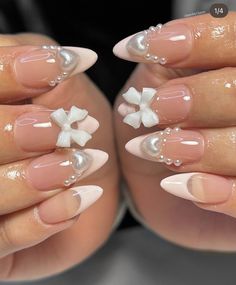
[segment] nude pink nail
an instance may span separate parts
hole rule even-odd
[[[17,118],[14,124],[14,139],[19,148],[25,151],[32,152],[47,151],[53,149],[57,147],[57,141],[62,129],[60,126],[53,121],[52,116],[54,110],[44,109],[42,108],[37,111],[23,114]],[[77,126],[74,127],[74,129],[85,131],[91,134],[95,132],[99,126],[98,121],[92,117],[87,115],[83,120],[79,121]],[[82,109],[74,107],[77,111]],[[67,116],[71,112],[66,111]],[[58,109],[62,112],[62,109]]]
[[[196,202],[205,203],[209,203],[213,204],[222,203],[228,200],[233,191],[234,185],[233,181],[227,178],[215,175],[204,173],[184,173],[180,174],[177,174],[166,178],[161,181],[161,187],[168,192],[176,196],[189,200]]]
[[[123,122],[135,128],[139,128],[142,122],[145,127],[152,127],[156,125],[163,124],[170,124],[180,122],[185,120],[188,116],[191,108],[192,102],[192,96],[190,90],[186,86],[182,85],[175,85],[156,89],[144,87],[141,92],[137,90],[133,87],[130,87],[127,92],[123,94],[123,98],[127,101],[121,104],[118,108],[118,112],[124,117]]]
[[[153,111],[155,111],[159,118],[159,124],[165,124],[181,122],[185,120],[189,114],[192,102],[192,98],[191,93],[187,87],[183,85],[175,85],[158,89],[157,93],[152,102],[150,106]]]
[[[29,47],[29,49],[22,54],[19,54],[15,59],[13,66],[13,70],[17,81],[24,86],[30,88],[43,88],[52,87],[73,75],[82,72],[88,68],[93,65],[97,58],[96,53],[88,49],[72,47],[49,46],[45,45],[40,47]]]
[[[56,189],[70,186],[78,181],[78,180],[87,176],[99,169],[106,162],[108,158],[108,154],[100,150],[91,149],[87,149],[81,150],[72,148],[70,149],[63,149],[57,150],[53,153],[47,154],[33,160],[28,166],[25,172],[25,177],[29,184],[36,189],[44,191]]]
[[[139,61],[141,59],[155,63],[166,64],[173,64],[183,60],[189,56],[191,52],[193,43],[193,39],[191,30],[187,26],[183,24],[179,24],[163,25],[159,24],[155,27],[151,27],[147,30],[138,33],[123,40],[116,45],[113,50],[115,54],[119,57],[129,60]]]
[[[169,165],[174,164],[175,166],[179,166],[183,163],[193,163],[199,161],[203,155],[204,151],[204,138],[200,133],[196,131],[186,130],[182,130],[178,128],[172,129],[168,128],[163,131],[158,132],[145,136],[141,136],[133,139],[126,144],[126,149],[131,153],[142,158],[159,162],[163,162]]]

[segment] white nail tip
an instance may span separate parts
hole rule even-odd
[[[141,137],[137,137],[127,142],[125,146],[126,150],[130,153],[138,157],[143,158],[144,158],[144,155],[142,150],[141,147],[140,147],[143,141],[146,136],[139,136]]]
[[[182,174],[177,174],[166,178],[161,181],[160,185],[163,189],[169,193],[181,198],[193,201],[194,202],[204,202],[202,201],[191,194],[188,188],[188,183],[192,176],[197,174],[199,173],[184,173]]]
[[[77,215],[81,213],[93,204],[101,197],[103,193],[103,189],[101,187],[92,185],[87,185],[89,186],[84,186],[74,187],[69,190],[73,191],[73,196],[75,196],[79,195],[80,199],[80,206],[78,212],[75,214]]]
[[[82,150],[92,158],[91,161],[90,166],[85,173],[84,172],[83,178],[88,176],[96,171],[104,165],[107,161],[109,157],[109,155],[105,152],[101,150],[95,149],[84,149]]]
[[[76,106],[72,106],[69,112],[68,113],[62,108],[58,109],[51,113],[50,117],[54,122],[56,124],[61,128],[61,130],[58,136],[56,144],[57,147],[71,147],[71,144],[74,143],[78,144],[80,146],[85,146],[86,143],[92,138],[91,134],[94,131],[90,132],[91,128],[88,130],[81,129],[80,124],[80,122],[82,122],[86,119],[88,115],[88,111],[84,109],[77,108]],[[72,128],[72,124],[76,124],[76,128]]]
[[[75,68],[70,75],[71,76],[76,75],[74,74],[80,73],[86,70],[92,66],[97,60],[98,57],[96,53],[93,51],[89,49],[85,48],[73,47],[69,47],[65,46],[64,49],[67,49],[73,51],[78,57],[78,63]]]
[[[117,43],[113,48],[113,53],[118,57],[129,60],[133,60],[130,57],[130,53],[128,51],[126,47],[128,42],[129,42],[129,40],[134,36],[130,36],[126,38]]]

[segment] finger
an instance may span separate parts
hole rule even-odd
[[[0,143],[0,164],[7,163],[31,157],[43,152],[47,152],[59,147],[69,147],[72,142],[70,137],[67,137],[66,140],[61,141],[64,135],[62,135],[63,123],[62,126],[60,122],[61,115],[65,116],[65,120],[69,123],[69,118],[73,115],[75,119],[76,127],[71,127],[71,131],[81,136],[81,131],[86,132],[82,134],[87,136],[85,140],[78,138],[79,140],[74,141],[74,145],[84,146],[87,141],[92,138],[92,134],[98,129],[99,125],[98,121],[92,117],[88,115],[86,110],[73,107],[70,112],[66,111],[66,114],[63,109],[57,110],[51,110],[41,106],[33,105],[13,106],[5,105],[0,107],[0,134],[1,138]],[[59,142],[59,137],[61,138]]]
[[[213,18],[210,14],[206,14],[188,18],[175,20],[168,23],[163,26],[159,25],[152,27],[146,31],[136,34],[121,41],[114,48],[114,53],[119,57],[133,61],[149,63],[159,63],[169,67],[192,68],[218,68],[226,66],[235,66],[236,60],[234,44],[235,40],[235,12],[230,12],[227,17],[221,18]]]
[[[87,69],[95,63],[97,56],[94,52],[88,49],[72,47],[62,47],[54,45],[48,45],[43,42],[44,37],[41,37],[41,44],[37,46],[33,45],[23,45],[24,41],[28,43],[30,40],[25,41],[26,37],[22,35],[14,36],[9,35],[7,39],[7,43],[13,46],[6,46],[6,37],[0,37],[0,47],[1,69],[2,71],[0,75],[0,102],[8,102],[17,101],[39,95],[51,89],[57,84],[70,77]],[[32,38],[32,44],[37,43],[36,37],[28,35],[28,38]]]
[[[129,152],[142,158],[158,162],[162,162],[173,170],[176,171],[186,172],[193,171],[208,172],[216,174],[234,176],[236,175],[236,161],[233,155],[235,152],[235,127],[230,128],[214,129],[182,130],[178,128],[172,129],[168,128],[163,131],[161,131],[147,135],[137,137],[127,143],[126,148]]]
[[[36,207],[31,208],[2,217],[0,221],[0,257],[3,257],[11,253],[30,247],[39,243],[58,232],[64,230],[72,225],[75,221],[74,217],[78,215],[91,205],[101,196],[103,191],[101,187],[89,185],[89,186],[74,187],[51,198],[43,202]]]
[[[203,209],[211,211],[225,214],[236,218],[236,205],[235,182],[236,182],[235,177],[225,177],[204,173],[193,172],[191,173],[177,174],[166,178],[161,181],[161,187],[168,192],[178,197],[186,199],[192,201],[199,207]]]
[[[124,118],[124,122],[135,128],[139,128],[141,124],[147,127],[171,125],[176,124],[181,127],[222,127],[236,125],[236,115],[234,111],[234,107],[236,103],[235,94],[235,85],[234,80],[236,73],[235,68],[226,68],[224,69],[206,72],[191,76],[171,80],[164,84],[158,89],[146,86],[140,90],[130,87],[123,95],[123,103],[119,106],[118,110]]]
[[[58,150],[52,153],[44,155],[34,159],[30,159],[0,166],[0,191],[1,195],[0,204],[0,215],[2,215],[28,207],[37,203],[59,192],[64,188],[72,185],[89,176],[104,165],[108,158],[108,154],[100,150],[90,149],[86,149],[82,150],[71,148],[70,149]],[[93,178],[96,179],[96,174]]]

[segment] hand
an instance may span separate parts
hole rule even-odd
[[[14,36],[0,36],[1,71],[0,76],[0,115],[0,190],[1,194],[0,205],[0,280],[26,280],[44,277],[60,272],[80,262],[94,252],[109,237],[116,214],[118,198],[117,184],[118,176],[114,151],[110,107],[103,95],[89,79],[82,72],[95,62],[96,54],[86,49],[66,48],[58,49],[51,39],[39,35],[29,34],[22,34]],[[75,128],[72,118],[68,121],[70,116],[75,116],[74,121],[78,120],[78,131],[69,131],[70,126]],[[97,203],[78,217],[80,213],[97,200],[102,195],[102,188],[104,193]],[[55,145],[68,148],[58,150]],[[89,115],[82,111],[76,108],[88,110]],[[92,134],[92,139],[83,147]],[[65,114],[63,109],[71,112]]]
[[[235,85],[236,66],[235,47],[235,13],[230,13],[226,18],[214,18],[207,14],[190,18],[176,20],[126,39],[120,42],[114,49],[115,54],[122,58],[140,63],[123,89],[116,103],[116,108],[121,113],[116,112],[116,133],[122,169],[137,210],[148,226],[161,236],[175,243],[192,248],[201,249],[232,251],[236,249],[236,221],[235,192],[236,170],[235,147],[236,138]],[[171,175],[184,172],[188,174]],[[173,193],[178,198],[166,192]],[[120,114],[124,117],[125,125]],[[172,128],[163,131],[166,127]],[[160,182],[165,191],[161,189]]]

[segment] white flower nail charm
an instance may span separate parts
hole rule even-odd
[[[73,105],[67,115],[67,112],[62,108],[58,109],[55,111],[51,113],[51,117],[54,122],[61,128],[56,144],[57,147],[70,147],[73,142],[81,146],[84,146],[87,142],[89,140],[92,138],[91,134],[84,130],[80,130],[79,127],[79,122],[83,121],[88,115],[88,111],[84,109],[80,109]],[[72,123],[77,123],[77,128],[72,128]]]
[[[136,129],[140,127],[140,126],[142,122],[145,127],[151,127],[156,125],[159,123],[159,119],[157,115],[150,107],[153,98],[157,91],[155,89],[151,88],[143,88],[142,92],[137,91],[134,87],[130,87],[128,91],[127,92],[123,94],[123,98],[130,104],[132,104],[136,106],[134,107],[138,106],[139,110],[135,112],[130,112],[124,117],[123,122],[131,126]]]

